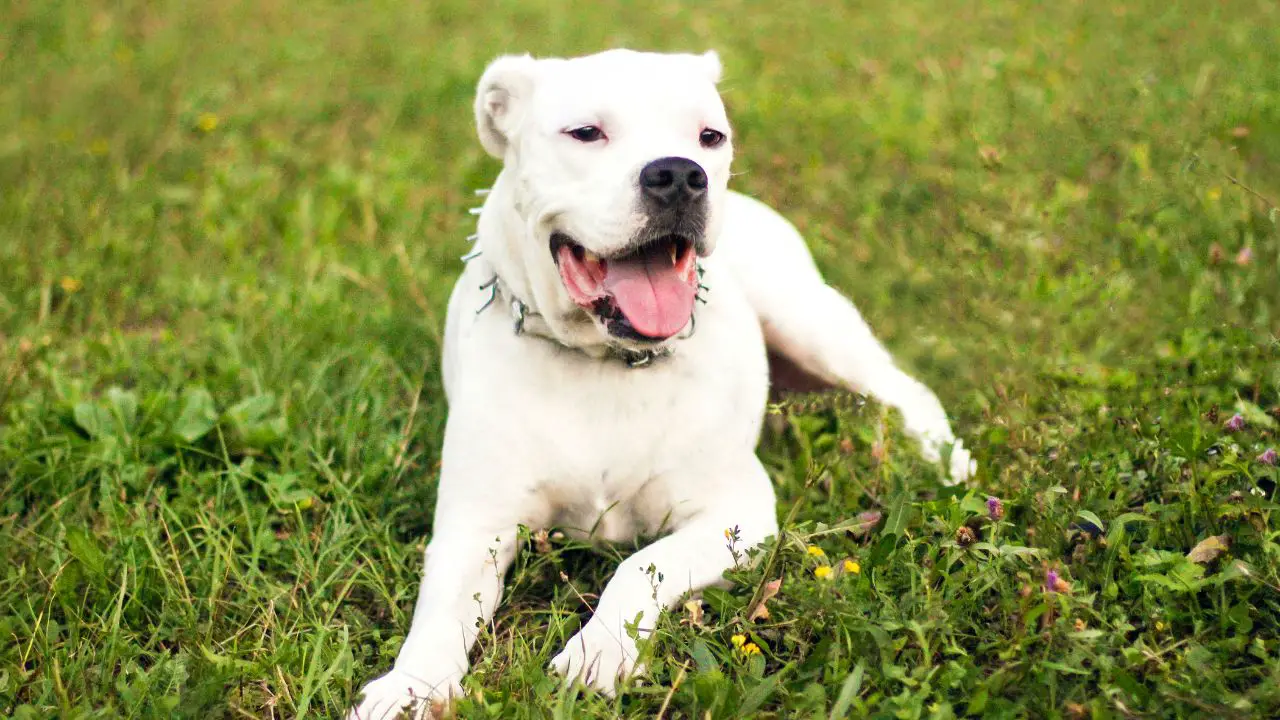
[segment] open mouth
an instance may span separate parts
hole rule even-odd
[[[678,333],[688,324],[692,315],[698,283],[694,244],[686,237],[676,234],[662,236],[622,255],[602,259],[562,233],[554,233],[551,239],[551,250],[565,287],[576,304],[601,318],[609,332],[615,336],[645,341],[662,341]]]

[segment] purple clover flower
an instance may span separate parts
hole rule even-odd
[[[1005,511],[1002,501],[997,497],[993,496],[989,496],[986,502],[986,505],[989,518],[995,521],[999,521],[1004,517]]]
[[[1246,422],[1242,415],[1237,413],[1227,420],[1224,426],[1226,430],[1233,432],[1238,431],[1244,428],[1246,424]]]
[[[1045,593],[1055,593],[1070,594],[1072,590],[1071,584],[1060,577],[1056,570],[1048,569],[1045,575]]]
[[[1277,451],[1273,448],[1268,448],[1256,458],[1257,462],[1271,466],[1277,465],[1278,459]]]

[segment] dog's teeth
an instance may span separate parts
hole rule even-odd
[[[673,243],[670,247],[670,255],[672,264],[675,265],[678,259],[678,247]]]
[[[597,264],[600,262],[600,258],[595,254],[590,251],[584,249],[584,260],[588,263],[593,264]]]

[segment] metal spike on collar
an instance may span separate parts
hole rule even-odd
[[[477,315],[484,311],[496,300],[498,291],[498,278],[496,274],[489,280],[478,287],[481,290],[489,289],[490,293],[482,306],[475,311]]]
[[[695,300],[703,304],[707,304],[707,300],[702,293],[710,291],[710,287],[702,283],[701,281],[705,273],[705,270],[701,264],[696,264],[695,268],[699,282],[695,294]]]
[[[459,258],[464,263],[470,262],[472,260],[482,255],[482,250],[476,249],[471,252],[464,255]]]
[[[473,191],[476,196],[482,197],[486,196],[490,193],[491,189],[489,188],[481,188]]]

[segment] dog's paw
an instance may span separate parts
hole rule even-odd
[[[461,697],[462,691],[458,678],[450,678],[434,683],[424,681],[397,670],[393,670],[367,684],[363,690],[360,702],[347,716],[347,720],[397,720],[404,717],[413,720],[425,720],[446,717],[453,698]]]
[[[570,681],[579,680],[598,691],[611,696],[615,694],[618,681],[644,670],[636,665],[638,651],[635,641],[622,630],[615,632],[594,618],[569,640],[565,648],[551,661],[550,668]]]
[[[943,479],[948,486],[967,482],[977,471],[977,464],[969,451],[960,440],[955,440],[951,447],[950,460],[950,472],[948,477]]]
[[[950,447],[949,463],[943,468],[945,472],[942,482],[947,485],[956,485],[967,481],[976,473],[977,465],[968,449],[948,431],[944,432],[921,432],[913,433],[920,444],[921,454],[926,461],[937,464],[942,464],[946,448]]]

